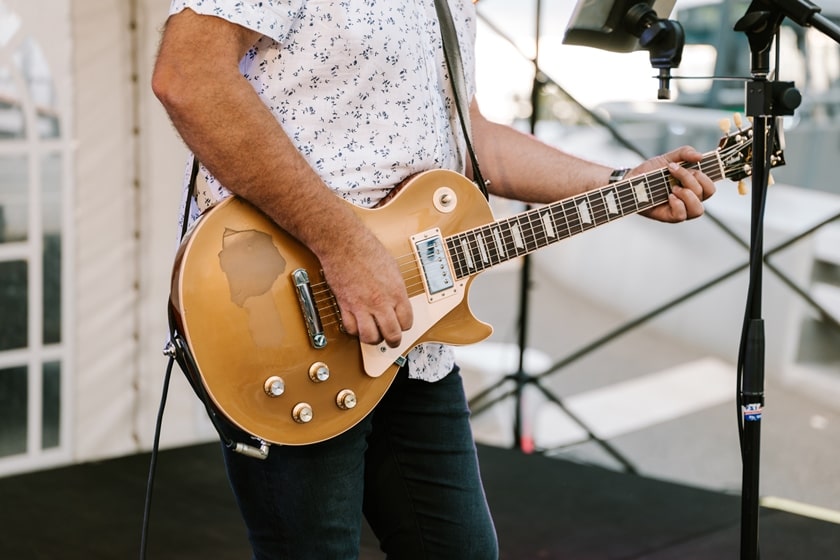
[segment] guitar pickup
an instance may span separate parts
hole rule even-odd
[[[298,296],[311,344],[314,348],[319,349],[323,348],[327,345],[327,340],[321,319],[317,309],[308,274],[305,269],[297,269],[292,273],[292,277]]]
[[[418,234],[411,237],[419,264],[423,273],[422,278],[425,285],[429,302],[433,302],[453,294],[456,287],[451,267],[447,258],[440,230],[436,228]]]

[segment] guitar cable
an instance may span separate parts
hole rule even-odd
[[[150,462],[144,505],[140,549],[140,560],[145,560],[148,540],[148,532],[150,517],[152,496],[159,448],[159,444],[163,415],[167,398],[171,375],[175,359],[174,355],[170,355],[165,374],[160,404],[157,416]]]
[[[164,349],[164,354],[169,358],[165,373],[161,397],[155,427],[144,504],[140,549],[140,560],[146,560],[153,490],[157,464],[164,412],[167,400],[173,367],[176,362],[185,374],[185,376],[204,407],[207,414],[222,443],[228,448],[238,453],[257,459],[264,460],[268,457],[269,444],[261,440],[259,448],[236,441],[228,435],[220,419],[210,404],[209,398],[202,384],[196,380],[197,367],[187,346],[178,335],[174,325],[171,307],[169,311],[170,325],[170,337]]]

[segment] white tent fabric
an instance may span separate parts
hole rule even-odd
[[[75,453],[77,461],[147,450],[151,445],[166,360],[161,352],[166,335],[166,303],[170,265],[175,247],[177,205],[186,152],[148,85],[160,34],[169,3],[156,0],[129,2],[122,0],[76,0],[72,2],[73,68],[75,83],[76,138],[78,145],[76,188],[77,275],[76,288],[77,347],[76,376]],[[162,440],[164,446],[190,443],[211,435],[192,395],[176,367],[165,418]]]
[[[75,357],[68,375],[73,387],[71,392],[72,454],[75,461],[85,461],[150,449],[166,361],[161,352],[167,329],[165,309],[170,265],[175,246],[177,204],[186,152],[150,89],[150,76],[161,28],[166,18],[168,2],[157,0],[49,0],[50,4],[67,4],[71,37],[69,45],[44,28],[41,43],[52,51],[53,68],[68,68],[60,57],[73,53],[66,80],[74,86],[64,89],[72,100],[72,135],[76,147],[72,230],[75,252],[72,259],[73,325],[67,334]],[[176,367],[161,440],[164,446],[186,444],[212,436],[193,396]],[[15,1],[13,6],[26,18],[41,18],[46,11],[43,2]]]

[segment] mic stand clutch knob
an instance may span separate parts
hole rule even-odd
[[[648,4],[640,3],[635,5],[628,10],[624,20],[627,31],[638,37],[640,46],[649,51],[651,66],[659,69],[658,81],[659,79],[658,99],[670,99],[670,69],[678,67],[680,63],[685,40],[684,30],[679,22],[672,20],[658,18],[656,13]]]

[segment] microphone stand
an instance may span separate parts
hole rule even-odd
[[[524,419],[526,412],[523,406],[525,387],[534,380],[526,371],[525,357],[528,343],[528,333],[531,283],[531,262],[530,255],[526,254],[522,258],[520,273],[520,287],[518,307],[519,311],[518,324],[518,364],[516,372],[511,376],[515,384],[513,431],[514,447],[525,453],[531,453],[534,449],[534,433],[525,433],[525,423]],[[539,119],[539,104],[544,85],[539,66],[539,48],[541,33],[541,0],[536,0],[535,33],[535,52],[533,60],[534,72],[530,98],[531,106],[531,113],[529,119],[529,132],[535,135],[537,123]],[[526,211],[531,206],[526,205]]]
[[[764,324],[761,314],[761,301],[763,250],[763,220],[773,147],[767,143],[777,138],[776,129],[778,117],[792,114],[802,100],[792,82],[769,81],[771,46],[785,16],[804,26],[813,26],[840,44],[840,28],[819,14],[820,8],[807,0],[753,0],[744,16],[737,22],[734,29],[747,35],[751,53],[751,74],[753,78],[746,86],[746,114],[753,118],[753,183],[751,229],[750,278],[738,363],[738,421],[742,458],[741,542],[740,552],[742,560],[757,560],[759,556],[759,480],[761,423],[764,404],[764,367],[765,347]],[[779,53],[777,48],[776,70],[779,66]]]

